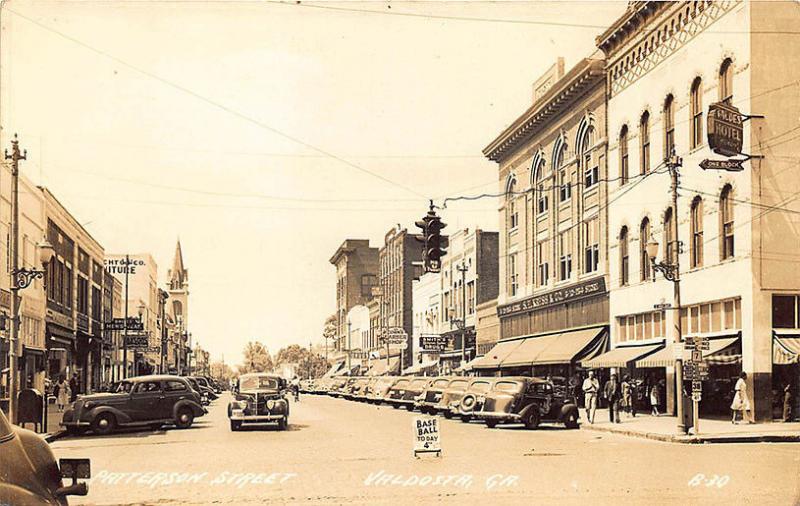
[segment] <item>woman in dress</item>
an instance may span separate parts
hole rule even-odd
[[[621,405],[622,411],[630,415],[631,411],[632,400],[631,383],[630,377],[626,375],[623,379],[621,386],[622,396],[621,401]]]
[[[742,421],[747,420],[750,424],[754,423],[750,414],[750,405],[747,393],[747,386],[746,382],[747,374],[742,370],[735,385],[735,392],[733,400],[731,404],[732,416],[732,423],[736,425],[736,415],[737,411],[741,411]]]
[[[660,394],[659,387],[658,383],[654,383],[650,390],[650,401],[652,408],[651,414],[654,416],[659,416],[658,407],[660,403]]]
[[[71,392],[70,391],[69,385],[66,381],[64,376],[62,374],[58,380],[54,388],[54,396],[55,394],[58,410],[59,412],[63,412],[65,406],[69,401]]]

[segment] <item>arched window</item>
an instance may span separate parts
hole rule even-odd
[[[644,218],[641,223],[640,228],[639,240],[640,266],[640,280],[645,281],[651,278],[651,271],[650,260],[647,253],[646,245],[650,238],[650,223],[648,218]]]
[[[664,122],[664,157],[665,159],[672,155],[675,147],[674,138],[675,121],[674,120],[674,100],[671,94],[666,97],[663,110]]]
[[[645,110],[640,119],[640,174],[646,174],[650,169],[650,144],[649,121],[649,112]]]
[[[629,255],[628,232],[628,228],[624,225],[620,232],[619,238],[620,258],[620,285],[624,286],[629,284]]]
[[[719,76],[719,100],[728,103],[732,102],[733,90],[733,67],[731,59],[725,59],[720,67]]]
[[[696,77],[691,86],[690,99],[690,148],[693,149],[703,144],[703,123],[702,88],[702,81],[700,77]]]
[[[665,251],[664,262],[675,265],[675,258],[673,257],[675,244],[673,216],[672,208],[668,208],[664,214],[663,227],[664,225],[664,237]]]
[[[628,126],[624,124],[620,132],[619,141],[620,165],[620,184],[623,185],[627,183],[629,178],[629,162],[628,139]]]
[[[540,158],[536,163],[536,167],[534,173],[534,179],[536,199],[537,213],[542,214],[546,213],[549,207],[549,200],[548,196],[549,190],[545,184],[545,164],[544,160]]]
[[[516,203],[517,197],[515,193],[516,189],[516,178],[512,176],[509,179],[506,190],[507,207],[508,227],[509,231],[513,231],[518,227],[519,215]]]
[[[599,182],[599,167],[594,161],[593,157],[594,131],[593,127],[587,127],[579,144],[579,161],[584,178],[584,186],[586,190]]]
[[[721,256],[722,260],[734,257],[735,250],[734,237],[733,193],[731,185],[725,185],[721,193],[719,202],[720,206],[720,214],[722,234],[721,249]]]
[[[691,230],[690,259],[690,263],[692,268],[703,266],[703,203],[701,197],[697,196],[692,202],[690,210],[690,226]]]

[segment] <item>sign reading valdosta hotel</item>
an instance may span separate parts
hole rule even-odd
[[[502,317],[551,305],[605,293],[606,289],[604,279],[601,277],[558,289],[542,294],[529,297],[525,299],[498,307],[498,315]]]

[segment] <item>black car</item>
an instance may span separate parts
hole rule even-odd
[[[161,375],[135,377],[119,382],[114,392],[80,396],[64,413],[61,425],[71,433],[78,434],[88,429],[99,435],[109,434],[119,427],[150,426],[155,429],[170,423],[179,428],[187,428],[191,426],[195,418],[202,416],[208,412],[201,406],[201,398],[186,379],[178,376]]]
[[[237,431],[245,424],[259,424],[277,422],[279,430],[284,430],[288,427],[289,403],[285,397],[286,387],[286,381],[278,375],[264,373],[252,373],[242,375],[239,379],[239,386],[234,400],[229,403],[228,410],[231,431]]]
[[[522,423],[529,429],[536,429],[541,422],[562,423],[568,428],[577,428],[579,423],[578,409],[572,399],[554,388],[553,382],[541,378],[521,377],[503,377],[497,379],[490,391],[485,394],[485,400],[481,409],[473,413],[476,418],[483,419],[488,427],[493,428],[499,423]]]

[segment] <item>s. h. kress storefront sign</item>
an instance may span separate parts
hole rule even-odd
[[[604,278],[594,279],[571,285],[542,294],[529,297],[525,299],[501,306],[497,309],[499,317],[503,317],[532,310],[588,297],[605,293],[606,289]]]

